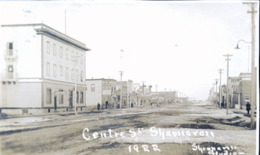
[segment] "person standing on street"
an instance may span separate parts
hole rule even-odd
[[[246,105],[247,114],[249,115],[249,113],[251,109],[251,106],[248,101]]]
[[[98,112],[100,109],[100,103],[98,103],[97,106]]]

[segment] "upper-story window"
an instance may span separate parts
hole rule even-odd
[[[71,69],[71,80],[74,80],[74,69]]]
[[[75,75],[76,73],[75,77],[76,75],[76,81],[78,81],[78,71],[77,69]]]
[[[71,60],[74,61],[74,51],[71,51]]]
[[[57,65],[55,64],[53,64],[53,76],[56,77],[57,69]]]
[[[69,78],[69,69],[70,68],[66,67],[65,76],[66,80],[70,79]]]
[[[60,76],[63,77],[63,66],[60,66]]]
[[[50,42],[48,40],[46,43],[46,50],[49,55],[50,53]]]
[[[13,42],[8,42],[7,45],[7,55],[9,56],[13,56]]]
[[[63,58],[63,47],[60,47],[60,58]]]
[[[53,56],[56,56],[56,51],[57,53],[56,48],[56,44],[53,44]]]
[[[83,71],[81,71],[80,78],[81,82],[83,82]]]
[[[91,91],[94,92],[95,90],[95,84],[91,84]]]
[[[47,62],[47,66],[46,71],[48,76],[50,76],[50,64],[51,63]]]
[[[84,60],[82,53],[80,56],[80,64],[83,64],[83,60]]]
[[[66,47],[65,56],[66,60],[69,60],[69,52],[67,48]]]

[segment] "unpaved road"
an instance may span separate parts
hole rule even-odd
[[[111,109],[93,113],[88,113],[75,116],[71,115],[67,116],[43,116],[46,121],[22,124],[21,122],[16,122],[17,124],[2,126],[2,129],[6,128],[6,131],[2,130],[0,137],[1,150],[1,154],[97,154],[163,154],[167,155],[174,154],[209,154],[207,148],[216,149],[214,152],[222,153],[226,151],[230,153],[245,154],[255,154],[256,144],[256,131],[248,129],[248,119],[242,115],[232,113],[226,116],[224,109],[215,109],[205,103],[195,104],[183,104],[165,105],[161,107],[152,107],[128,109],[116,110]]]

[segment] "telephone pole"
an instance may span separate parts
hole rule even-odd
[[[219,90],[219,102],[221,108],[222,96],[221,83],[221,76],[223,69],[218,69],[220,76]]]
[[[120,108],[122,108],[121,105],[122,107],[122,102],[123,96],[122,98],[122,93],[123,89],[122,91],[123,85],[122,81],[123,71],[119,71],[120,73],[120,82],[121,80],[120,84],[121,88],[120,93]]]
[[[217,96],[217,91],[218,93],[217,89],[218,79],[215,79],[216,83],[216,91],[215,95],[216,93],[215,99],[216,97],[216,108],[218,108],[218,103],[217,99],[218,101]]]
[[[252,54],[251,57],[251,91],[250,95],[251,109],[251,129],[253,129],[255,128],[254,117],[255,107],[256,99],[255,101],[256,91],[255,72],[255,13],[257,13],[257,11],[255,9],[255,2],[246,2],[242,3],[245,4],[250,5],[251,9],[252,10],[246,12],[251,14],[251,22],[252,26],[251,31],[252,31],[251,38],[252,36],[251,45]]]
[[[228,112],[229,100],[229,78],[228,80],[229,76],[229,61],[232,59],[228,59],[231,57],[229,56],[234,56],[230,54],[223,55],[228,58],[224,59],[227,60],[227,80],[226,95],[226,104],[227,102],[226,107],[226,113],[228,116]]]

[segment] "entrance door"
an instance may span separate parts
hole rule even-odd
[[[69,104],[72,109],[73,105],[73,101],[72,103],[73,99],[73,91],[69,91]]]
[[[57,107],[57,96],[55,96],[54,99],[54,111],[56,111]]]

